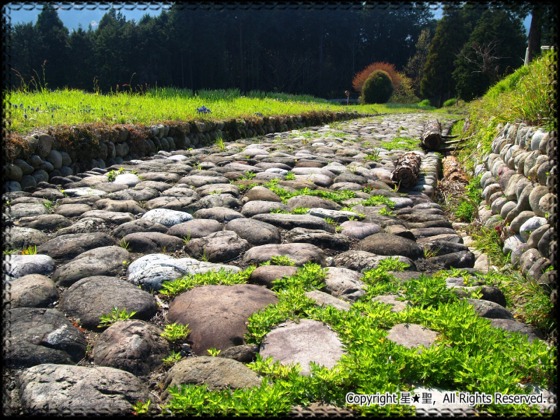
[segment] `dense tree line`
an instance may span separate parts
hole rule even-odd
[[[128,21],[116,9],[109,9],[95,29],[67,31],[52,4],[44,4],[36,24],[19,24],[8,28],[10,78],[6,81],[11,89],[32,81],[50,89],[66,87],[105,92],[144,86],[171,86],[195,90],[236,88],[245,93],[252,90],[304,93],[327,98],[341,98],[358,72],[373,62],[388,62],[411,77],[418,95],[438,103],[459,94],[468,99],[481,94],[496,79],[522,65],[527,39],[522,27],[522,18],[531,11],[517,6],[514,12],[498,8],[445,7],[443,19],[436,23],[428,3],[340,5],[270,5],[199,5],[195,7],[178,3],[156,17],[145,16],[138,22]],[[490,53],[491,69],[478,76],[482,62],[480,56],[484,51]]]

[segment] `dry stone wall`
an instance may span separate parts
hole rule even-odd
[[[170,124],[160,124],[150,127],[144,127],[120,125],[105,128],[91,127],[72,127],[59,131],[49,130],[28,135],[19,142],[10,142],[6,148],[7,162],[4,166],[4,191],[31,191],[42,182],[56,183],[56,177],[68,177],[97,167],[101,169],[133,159],[139,159],[153,155],[161,150],[166,151],[202,147],[210,145],[220,138],[226,141],[284,131],[360,117],[356,112],[326,112],[303,115],[270,117],[256,117],[248,119],[235,119],[223,121],[210,121],[204,120]]]
[[[485,157],[484,162],[476,167],[474,175],[480,175],[484,201],[479,208],[479,217],[485,226],[496,228],[504,241],[503,252],[511,255],[511,263],[526,276],[554,289],[555,276],[556,234],[556,223],[557,183],[555,162],[557,139],[556,132],[550,132],[520,123],[508,123],[501,127],[498,136],[493,140],[491,153]]]

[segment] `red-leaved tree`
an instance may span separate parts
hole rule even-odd
[[[394,65],[386,62],[376,62],[369,65],[354,76],[352,83],[353,88],[358,92],[361,93],[362,87],[365,82],[371,73],[376,70],[383,70],[390,76],[393,86],[396,92],[400,86],[401,82],[401,76],[397,71]]]

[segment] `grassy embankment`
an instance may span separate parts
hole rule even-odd
[[[489,256],[490,261],[498,270],[494,276],[494,282],[505,293],[508,300],[515,309],[516,318],[538,327],[549,336],[555,333],[557,328],[549,295],[550,291],[542,287],[534,280],[522,278],[518,270],[511,267],[510,256],[502,252],[503,243],[497,230],[475,224],[478,205],[482,201],[481,194],[480,177],[474,177],[474,167],[483,161],[483,157],[490,153],[492,141],[498,133],[498,124],[522,122],[528,125],[543,127],[547,130],[556,129],[556,110],[554,100],[554,65],[557,59],[556,53],[549,53],[527,66],[522,67],[490,88],[484,96],[467,104],[469,126],[463,133],[463,123],[456,125],[454,132],[465,138],[465,147],[456,154],[458,158],[471,177],[464,196],[454,208],[448,209],[448,213],[455,214],[458,220],[470,223],[469,232],[474,239],[478,248]]]
[[[8,93],[9,131],[23,134],[33,129],[55,126],[90,124],[121,124],[150,125],[175,121],[206,120],[220,120],[261,116],[295,115],[321,111],[334,112],[344,111],[365,114],[417,112],[434,108],[419,104],[352,105],[348,106],[335,104],[326,100],[306,95],[292,95],[277,93],[251,92],[244,96],[238,90],[200,91],[195,94],[190,90],[166,88],[150,89],[144,96],[124,91],[105,95],[85,92],[77,90],[65,90],[49,91],[45,89],[31,92],[21,90]],[[209,109],[212,113],[200,113],[196,110],[203,106]]]

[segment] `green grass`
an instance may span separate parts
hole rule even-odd
[[[165,325],[164,330],[161,334],[161,336],[171,342],[173,342],[186,339],[190,332],[188,325],[179,324],[175,323]]]
[[[348,190],[333,191],[325,190],[312,190],[308,188],[298,189],[294,191],[290,191],[278,185],[280,180],[274,179],[267,182],[264,186],[278,195],[285,204],[289,198],[302,195],[315,196],[325,199],[331,200],[337,203],[341,203],[346,200],[354,198],[356,195],[354,191]]]
[[[131,319],[136,313],[136,311],[128,311],[124,308],[120,310],[115,306],[110,313],[101,315],[100,318],[100,322],[98,328],[108,327],[119,321]]]
[[[385,149],[390,151],[392,150],[396,150],[411,151],[420,149],[420,144],[419,139],[416,139],[408,137],[395,137],[390,141],[384,142],[380,145]]]
[[[419,112],[426,110],[425,107],[412,104],[357,105],[345,106],[331,103],[326,100],[306,95],[293,95],[278,93],[250,92],[244,96],[237,90],[200,91],[196,94],[187,89],[159,88],[150,90],[144,95],[138,95],[125,92],[106,94],[88,93],[78,90],[69,89],[50,91],[45,89],[33,92],[20,90],[7,92],[8,130],[18,133],[25,133],[38,128],[96,123],[107,124],[125,124],[148,125],[174,121],[209,120],[221,120],[237,118],[253,118],[257,115],[266,117],[282,115],[295,115],[321,111],[340,112],[344,111],[365,114]],[[196,109],[205,105],[212,113],[199,114]]]
[[[474,165],[490,152],[492,141],[498,133],[497,128],[500,123],[515,122],[523,122],[529,125],[543,126],[548,130],[553,129],[556,119],[556,108],[552,106],[551,98],[553,98],[555,87],[553,66],[557,61],[557,53],[553,51],[545,54],[525,67],[521,67],[489,89],[483,97],[473,101],[468,104],[470,127],[463,135],[467,140],[464,147],[457,155],[459,159],[466,168],[472,171]]]

